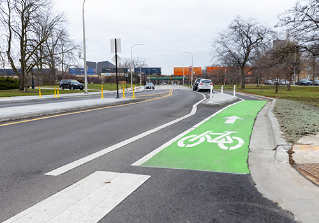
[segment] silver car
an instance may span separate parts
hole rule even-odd
[[[209,79],[201,79],[198,84],[197,87],[197,91],[206,90],[210,90],[211,86],[213,86],[213,84],[211,80]]]

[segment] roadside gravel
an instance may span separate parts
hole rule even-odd
[[[319,131],[319,107],[314,106],[303,103],[287,100],[281,99],[277,99],[275,105],[273,112],[278,120],[280,127],[281,125],[281,131],[285,134],[287,142],[295,143],[301,138],[307,135],[316,135]]]

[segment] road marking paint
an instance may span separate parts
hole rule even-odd
[[[104,155],[110,152],[122,147],[131,143],[146,136],[156,132],[160,130],[176,123],[196,114],[198,104],[199,104],[205,100],[206,100],[206,96],[202,94],[204,98],[200,101],[194,104],[190,113],[184,116],[172,121],[160,126],[140,134],[124,141],[104,149],[92,154],[82,158],[73,162],[56,169],[49,172],[44,175],[47,175],[56,176],[60,175],[77,167],[95,159]]]
[[[50,223],[73,222],[88,222],[92,223],[97,222],[106,215],[127,197],[131,194],[151,177],[147,175],[143,175],[124,173],[97,171],[87,177],[72,185],[31,207],[4,222],[5,223],[20,223],[37,222],[41,223],[46,222]]]
[[[236,116],[233,116],[229,117],[222,118],[227,120],[224,122],[227,124],[234,124],[237,119],[239,119],[244,120],[241,118]]]
[[[143,161],[139,161],[133,164],[148,167],[168,168],[207,171],[243,174],[249,174],[249,170],[247,162],[249,141],[256,115],[265,104],[267,102],[261,101],[243,101],[230,106],[209,118],[206,122],[200,123],[190,131],[188,131],[181,137],[177,137],[161,147],[152,154],[143,159]],[[235,114],[245,119],[243,122],[237,122],[230,125],[225,123],[223,118],[235,115]]]
[[[192,131],[193,130],[200,126],[202,124],[206,122],[227,108],[234,105],[239,103],[243,101],[240,101],[233,104],[229,105],[213,114],[202,121],[195,125],[189,129],[178,135],[169,141],[158,148],[152,152],[143,157],[139,160],[132,164],[132,166],[140,166],[158,153],[176,141]]]
[[[108,106],[98,108],[90,109],[85,110],[81,111],[70,112],[66,113],[53,115],[36,118],[24,120],[19,121],[0,124],[0,127],[5,126],[24,123],[34,121],[42,120],[51,118],[58,117],[75,114],[84,113],[92,111],[94,111],[111,108],[132,105],[136,104],[143,103],[155,100],[160,99],[171,96],[173,92],[173,90],[170,90],[168,95],[165,95],[165,96],[148,99],[144,101],[138,102],[129,103],[120,105]]]

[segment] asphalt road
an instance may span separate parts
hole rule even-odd
[[[235,174],[173,169],[140,167],[130,165],[173,138],[216,112],[222,108],[199,106],[195,115],[162,129],[58,176],[49,176],[44,174],[55,169],[108,147],[179,118],[190,113],[193,105],[204,97],[197,93],[187,90],[174,89],[173,94],[169,97],[169,89],[148,92],[146,98],[153,98],[154,100],[61,116],[0,127],[0,152],[1,156],[0,167],[0,223],[97,171],[106,171],[147,175],[151,176],[148,180],[104,217],[100,222],[294,222],[292,214],[280,208],[277,204],[266,199],[256,190],[252,177],[248,174]],[[245,100],[251,99],[246,96]]]

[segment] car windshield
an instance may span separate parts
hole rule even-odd
[[[201,83],[211,83],[211,80],[202,80]]]
[[[76,80],[71,80],[72,83],[80,83]]]

